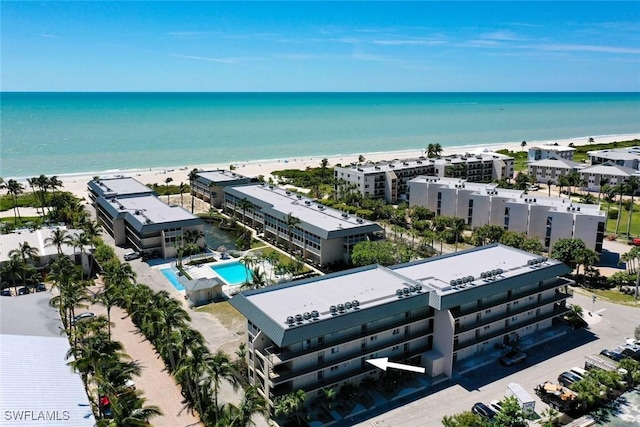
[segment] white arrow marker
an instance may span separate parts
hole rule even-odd
[[[370,359],[365,361],[371,364],[376,367],[385,371],[389,368],[393,368],[408,371],[420,373],[425,373],[425,367],[420,367],[403,364],[391,362],[388,361],[388,358],[384,357],[386,358]]]

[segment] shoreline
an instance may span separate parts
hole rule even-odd
[[[172,185],[178,185],[182,182],[188,185],[188,173],[195,168],[205,170],[225,169],[229,171],[230,165],[234,165],[236,173],[249,177],[256,177],[262,174],[267,181],[273,171],[287,169],[305,169],[309,167],[319,167],[322,159],[327,158],[330,167],[340,163],[344,166],[356,162],[361,154],[369,162],[376,162],[403,159],[417,158],[423,155],[426,147],[416,149],[352,154],[338,154],[312,157],[254,160],[238,162],[210,163],[153,168],[123,169],[111,169],[102,171],[82,172],[56,175],[63,183],[63,189],[69,191],[82,198],[87,196],[87,189],[86,184],[95,176],[106,178],[119,176],[135,178],[144,184],[154,184],[163,185],[166,178],[172,178]],[[558,140],[539,140],[527,141],[527,145],[522,149],[521,142],[499,143],[443,147],[442,155],[473,153],[506,149],[516,152],[527,149],[532,146],[556,143],[560,146],[567,146],[572,143],[576,146],[589,145],[589,136]],[[635,134],[621,134],[592,136],[595,144],[599,144],[640,139],[640,133]],[[5,181],[9,179],[14,179],[26,185],[25,191],[29,190],[25,177],[18,178],[4,177]]]

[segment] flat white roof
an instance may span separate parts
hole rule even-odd
[[[329,307],[358,300],[360,309],[366,309],[388,303],[397,300],[396,289],[409,285],[405,279],[393,274],[389,270],[381,267],[364,270],[348,271],[343,274],[320,278],[299,286],[284,287],[272,292],[265,292],[253,294],[246,297],[254,304],[259,307],[268,316],[276,322],[284,324],[287,318],[298,313],[317,311],[320,320],[333,317]],[[426,293],[426,288],[421,291]]]
[[[0,302],[0,415],[0,426],[43,426],[50,427],[55,425],[85,427],[94,426],[96,422],[81,378],[67,363],[66,355],[70,347],[67,337],[59,334],[62,326],[58,310],[48,305],[51,295],[48,291],[15,297],[1,297]]]
[[[570,207],[581,208],[574,213],[580,214],[604,216],[605,212],[600,210],[598,205],[579,204],[574,202],[567,198],[557,197],[538,196],[537,194],[527,194],[522,190],[498,188],[495,184],[468,182],[462,179],[441,177],[419,176],[409,181],[409,183],[437,185],[451,189],[460,188],[482,196],[502,197],[509,199],[508,203],[529,204],[553,208],[558,211],[563,211]]]
[[[250,178],[244,176],[239,174],[232,171],[221,169],[216,170],[206,171],[199,171],[198,176],[212,182],[220,183],[225,182],[231,182],[239,180],[249,180]]]
[[[57,254],[57,246],[47,246],[45,241],[52,236],[53,232],[58,228],[66,229],[66,227],[53,227],[49,228],[41,228],[33,231],[25,229],[21,230],[17,230],[8,234],[0,234],[0,263],[9,260],[9,253],[11,250],[18,249],[19,245],[27,242],[31,247],[38,248],[39,256],[43,257]],[[65,255],[72,255],[76,249],[69,245],[64,245],[60,248]],[[68,232],[72,238],[83,232],[81,230],[69,229]]]
[[[581,170],[581,173],[588,174],[596,174],[627,177],[632,175],[637,171],[634,169],[616,165],[604,164],[599,164],[593,166],[587,167]]]
[[[100,196],[110,197],[144,193],[153,193],[153,190],[132,177],[121,177],[117,178],[107,178],[89,182],[89,187]]]
[[[639,160],[640,156],[634,152],[637,147],[630,147],[628,148],[612,149],[600,150],[588,151],[586,155],[600,157],[608,159],[617,160]]]
[[[477,161],[484,161],[500,159],[500,160],[513,159],[512,157],[498,153],[492,152],[481,152],[477,153],[472,153],[460,154],[437,158],[427,158],[423,157],[418,159],[408,159],[388,161],[383,161],[376,163],[368,163],[360,165],[348,166],[342,168],[357,171],[363,173],[377,173],[432,166],[437,165],[444,165],[452,163],[465,163]]]
[[[573,147],[559,145],[555,145],[551,143],[549,144],[536,145],[529,148],[529,150],[541,150],[554,151],[561,152],[573,151],[577,150]]]
[[[447,293],[463,291],[467,287],[475,287],[490,286],[495,280],[487,280],[482,278],[482,273],[495,270],[502,271],[497,277],[503,279],[525,274],[531,272],[534,267],[528,264],[529,260],[543,259],[539,256],[503,245],[492,245],[478,248],[474,250],[466,251],[444,257],[440,257],[393,267],[396,273],[435,289],[440,293]],[[546,258],[539,268],[563,264],[558,261]],[[470,278],[473,285],[465,283],[461,285],[452,286],[452,280]]]
[[[159,224],[187,220],[198,219],[198,217],[192,214],[185,209],[179,206],[172,206],[168,205],[153,195],[121,198],[112,199],[108,201],[116,210],[129,213],[135,221],[143,225],[148,224]]]
[[[279,187],[261,184],[234,187],[227,190],[232,194],[236,193],[237,195],[251,197],[271,206],[273,210],[278,212],[285,216],[290,213],[305,223],[327,232],[338,231],[355,231],[360,228],[375,228],[367,232],[382,230],[377,223],[360,218],[320,204],[310,199]]]

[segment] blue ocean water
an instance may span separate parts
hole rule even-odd
[[[0,177],[25,177],[43,174],[61,174],[234,162],[420,149],[432,143],[450,146],[548,140],[640,132],[640,94],[636,93],[13,93],[0,93]]]

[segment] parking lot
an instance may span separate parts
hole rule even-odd
[[[558,374],[575,366],[580,367],[584,365],[585,356],[598,353],[603,349],[616,347],[624,343],[625,338],[632,336],[636,326],[640,325],[640,309],[596,301],[594,305],[590,296],[582,295],[576,292],[569,302],[583,307],[585,318],[591,323],[587,329],[574,331],[562,337],[527,350],[528,358],[523,362],[508,368],[495,363],[465,374],[435,388],[433,393],[397,408],[367,419],[362,418],[354,425],[367,426],[412,427],[418,425],[440,425],[442,417],[470,410],[474,403],[483,402],[488,404],[491,400],[502,399],[510,382],[519,383],[536,401],[536,413],[541,413],[547,406],[534,393],[534,387],[546,380],[557,382]],[[594,312],[590,313],[593,305]]]

